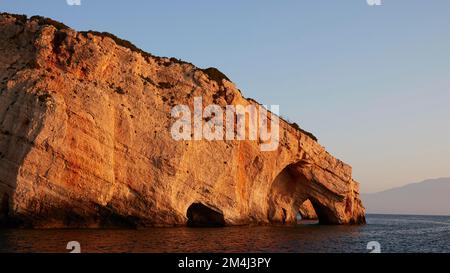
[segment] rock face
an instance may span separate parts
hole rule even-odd
[[[117,227],[193,225],[241,225],[245,224],[294,223],[297,212],[316,213],[321,224],[359,224],[365,222],[364,209],[359,198],[358,183],[351,178],[351,167],[330,155],[312,135],[280,119],[280,146],[274,151],[262,152],[257,141],[177,141],[172,138],[170,128],[174,120],[171,115],[172,106],[179,104],[193,105],[192,97],[202,97],[204,105],[215,103],[221,106],[258,104],[252,100],[244,98],[234,84],[216,69],[200,69],[191,64],[171,58],[156,57],[141,51],[129,43],[106,33],[77,32],[49,19],[2,14],[0,21],[0,223],[4,225],[44,228],[71,227]],[[310,205],[301,205],[308,200]]]
[[[299,213],[301,217],[301,219],[310,220],[317,220],[318,218],[313,205],[309,199],[308,199],[301,205],[299,209]]]

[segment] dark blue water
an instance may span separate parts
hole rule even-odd
[[[412,216],[390,215],[367,215],[368,224],[363,226],[323,226],[311,224],[302,224],[292,227],[246,227],[206,228],[154,228],[138,230],[0,230],[0,252],[69,252],[66,248],[68,241],[78,241],[81,246],[81,252],[368,252],[367,247],[368,242],[373,241],[379,242],[382,252],[450,252],[450,216]]]

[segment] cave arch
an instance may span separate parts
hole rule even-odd
[[[225,226],[224,216],[222,212],[214,208],[209,207],[201,203],[192,203],[187,210],[186,216],[188,217],[187,226],[192,227],[221,227]]]
[[[309,175],[310,167],[302,161],[286,166],[276,177],[271,186],[268,201],[268,221],[272,223],[287,224],[297,224],[297,215],[299,212],[303,219],[318,220],[318,224],[335,224],[339,223],[336,212],[333,207],[334,200],[328,200],[323,194],[324,189]]]

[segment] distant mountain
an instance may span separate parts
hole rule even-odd
[[[361,196],[367,213],[398,214],[438,215],[450,215],[450,178],[440,178],[427,180],[417,183],[409,184],[405,186],[371,194],[362,194]]]

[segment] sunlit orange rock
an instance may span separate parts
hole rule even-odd
[[[5,225],[51,228],[55,227],[162,226],[185,225],[200,219],[197,224],[228,225],[283,223],[294,223],[296,215],[304,202],[308,199],[322,224],[359,224],[365,222],[364,209],[359,198],[358,182],[353,181],[351,167],[330,155],[312,135],[285,121],[280,120],[280,146],[275,151],[261,152],[258,141],[175,141],[170,135],[171,109],[176,104],[192,105],[192,97],[202,96],[205,104],[257,104],[254,100],[245,99],[235,85],[215,69],[202,70],[193,65],[170,58],[156,57],[141,51],[132,45],[109,34],[89,32],[77,32],[59,23],[39,17],[30,18],[1,14],[0,22],[0,222]]]

